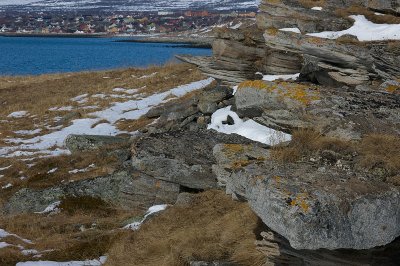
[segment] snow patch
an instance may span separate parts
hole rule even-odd
[[[20,118],[24,117],[28,115],[28,112],[26,111],[17,111],[12,113],[11,113],[6,117],[11,118]]]
[[[265,75],[263,76],[263,80],[268,81],[274,81],[279,79],[286,80],[296,80],[300,75],[300,73],[295,73],[297,74],[281,75]]]
[[[300,28],[299,30],[297,27],[293,27],[295,28],[286,28],[278,29],[281,31],[292,32],[296,33],[301,34]]]
[[[320,11],[324,9],[321,7],[314,7],[310,8],[313,10]]]
[[[16,144],[16,146],[8,147],[0,147],[0,156],[11,157],[43,155],[43,157],[50,156],[55,156],[63,154],[70,154],[67,150],[54,147],[63,147],[64,141],[67,136],[71,134],[104,135],[116,135],[122,133],[127,133],[118,130],[114,123],[122,119],[132,120],[137,119],[144,115],[154,106],[164,103],[166,98],[169,96],[181,97],[190,92],[204,88],[211,84],[214,80],[212,77],[202,80],[179,86],[168,91],[151,95],[142,99],[136,99],[123,102],[117,102],[107,109],[88,114],[89,118],[84,118],[73,120],[71,125],[48,134],[28,139],[16,138],[5,139],[9,143]],[[72,99],[80,101],[89,95],[88,94],[83,94]],[[111,123],[100,123],[94,127],[92,126],[105,119]]]
[[[165,204],[163,205],[157,205],[150,207],[143,218],[140,222],[135,222],[127,225],[123,227],[123,229],[138,230],[144,221],[151,215],[155,213],[160,212],[164,210],[169,206]]]
[[[211,124],[208,125],[208,129],[213,129],[219,132],[227,134],[237,134],[252,140],[260,142],[269,145],[276,145],[282,142],[291,140],[291,135],[266,127],[252,120],[243,121],[235,112],[231,111],[231,105],[226,107],[218,110],[212,115],[211,120]],[[233,125],[226,124],[229,116],[233,121]]]
[[[58,262],[52,261],[36,261],[20,262],[15,265],[17,266],[100,266],[104,264],[106,262],[107,258],[106,256],[103,256],[98,259],[81,261]]]
[[[372,22],[367,20],[364,15],[353,15],[349,17],[355,20],[355,21],[353,26],[346,30],[340,31],[328,31],[317,33],[311,33],[306,35],[315,37],[331,39],[336,39],[346,34],[353,35],[357,37],[359,41],[368,41],[391,40],[400,40],[400,24],[376,24]]]
[[[58,207],[61,203],[61,201],[56,201],[58,202],[55,202],[51,204],[42,211],[40,212],[34,212],[37,214],[44,214],[55,213],[59,212],[59,208]]]

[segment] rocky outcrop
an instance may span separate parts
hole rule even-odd
[[[38,190],[32,189],[22,189],[13,195],[4,207],[3,212],[10,214],[26,213],[33,212],[41,212],[48,206],[53,203],[61,200],[66,197],[88,197],[99,198],[113,205],[128,208],[136,208],[138,207],[147,208],[156,204],[174,203],[179,193],[179,185],[154,179],[148,176],[127,169],[127,170],[118,171],[110,175],[98,177],[90,179],[82,180]]]
[[[196,190],[203,190],[217,187],[217,182],[216,177],[212,171],[211,166],[216,162],[210,152],[215,145],[219,143],[250,143],[251,141],[237,135],[228,135],[217,133],[210,131],[199,131],[195,132],[183,131],[176,131],[162,134],[152,134],[137,140],[132,148],[133,152],[132,164],[135,169],[158,180],[178,184],[184,188]]]
[[[250,143],[253,142],[237,135],[227,135],[205,130],[191,131],[176,131],[146,135],[133,140],[133,145],[127,157],[119,156],[120,165],[112,174],[91,178],[83,179],[42,189],[25,188],[18,191],[10,198],[3,208],[3,212],[12,214],[43,211],[49,205],[66,197],[88,197],[99,198],[111,204],[125,208],[141,208],[145,209],[157,204],[174,204],[180,192],[196,192],[217,187],[217,179],[211,168],[215,161],[211,152],[213,147],[219,143]],[[119,140],[126,140],[122,138],[117,138],[98,136],[82,136],[74,135],[67,138],[71,149],[76,152],[93,148],[95,142],[98,148],[103,144],[105,139],[107,144],[114,143],[120,144]],[[106,152],[103,156],[113,156],[126,153],[116,149],[112,152]],[[92,143],[93,139],[100,140]],[[88,147],[86,140],[90,140]]]
[[[243,117],[249,117],[262,124],[272,128],[287,132],[291,132],[296,129],[312,128],[326,135],[346,139],[357,139],[366,134],[376,133],[399,134],[400,130],[400,95],[396,92],[398,87],[396,81],[388,82],[379,88],[374,88],[364,85],[358,86],[354,89],[346,87],[332,89],[328,87],[318,86],[308,83],[253,81],[241,83],[235,95],[235,107],[238,114]]]
[[[246,79],[256,79],[255,72],[261,72],[267,74],[284,74],[301,73],[301,79],[329,86],[347,85],[353,87],[376,80],[397,79],[400,75],[400,68],[398,62],[400,55],[400,41],[359,42],[356,36],[346,35],[334,40],[307,36],[306,34],[327,31],[340,31],[350,28],[354,22],[348,15],[353,14],[363,14],[367,13],[374,17],[376,11],[385,14],[399,15],[399,1],[354,1],[350,0],[342,1],[306,1],[288,0],[276,1],[262,0],[260,6],[256,24],[247,24],[237,29],[225,28],[215,30],[216,39],[213,44],[213,56],[208,58],[182,57],[184,61],[198,65],[202,71],[209,75],[229,83],[240,82]],[[295,29],[300,32],[283,31],[279,29]],[[313,6],[319,6],[322,10],[313,10]]]
[[[219,144],[212,149],[218,163],[213,167],[219,179],[223,179],[226,185],[226,190],[236,198],[247,200],[252,208],[268,227],[286,238],[295,249],[338,249],[342,248],[365,249],[387,244],[400,235],[400,192],[398,187],[368,179],[365,175],[352,169],[349,165],[343,163],[323,166],[317,162],[289,163],[280,165],[271,159],[268,150],[245,145],[229,145]]]
[[[225,86],[219,85],[190,95],[177,101],[169,101],[162,105],[154,107],[145,115],[146,118],[151,119],[156,119],[156,121],[145,128],[140,130],[151,133],[161,133],[169,131],[174,131],[186,129],[196,131],[199,129],[205,129],[210,120],[210,115],[219,108],[224,107],[233,103],[233,90]]]

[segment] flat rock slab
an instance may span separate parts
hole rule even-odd
[[[234,134],[230,135],[221,134],[214,131],[201,130],[199,131],[177,131],[165,133],[153,134],[139,139],[133,144],[132,153],[132,164],[135,169],[148,175],[156,179],[179,184],[185,187],[193,189],[209,189],[217,186],[216,176],[212,172],[212,166],[215,162],[212,152],[213,147],[219,143],[253,143],[250,140]]]
[[[237,156],[232,156],[232,150],[221,144],[214,147],[214,154],[219,164],[214,167],[216,174],[223,173],[223,177],[226,181],[227,192],[233,194],[237,197],[246,199],[252,208],[268,227],[286,238],[295,249],[339,249],[343,248],[356,249],[366,249],[387,244],[391,242],[400,235],[400,193],[399,188],[382,182],[372,181],[366,181],[361,174],[352,171],[335,165],[322,167],[311,162],[291,164],[279,164],[266,157],[253,159],[260,152],[246,145],[241,149],[235,148]],[[241,167],[236,167],[240,161]]]
[[[53,203],[61,200],[66,197],[81,197],[85,196],[90,197],[99,198],[113,205],[129,209],[136,208],[141,208],[146,209],[154,205],[161,204],[174,204],[179,194],[179,185],[155,179],[142,173],[126,169],[109,175],[67,183],[43,189],[37,189],[25,188],[18,191],[10,198],[1,211],[8,214],[12,214],[40,212]]]

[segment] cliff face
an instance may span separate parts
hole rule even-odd
[[[349,15],[364,15],[368,21],[379,24],[388,23],[400,23],[400,1],[345,1],[267,0],[262,0],[259,9],[259,13],[255,23],[248,23],[237,29],[227,28],[220,28],[215,31],[216,39],[213,45],[213,57],[206,58],[201,61],[185,58],[186,60],[201,66],[206,73],[231,83],[248,79],[257,79],[256,72],[261,72],[265,74],[282,74],[301,73],[301,79],[325,85],[334,86],[346,85],[355,86],[377,80],[391,80],[400,77],[400,42],[387,40],[373,41],[359,41],[356,36],[347,34],[334,39],[314,37],[307,34],[331,31],[335,32],[350,29],[354,24],[356,20]]]

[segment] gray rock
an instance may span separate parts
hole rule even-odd
[[[256,149],[245,146],[234,154],[218,144],[214,149],[214,154],[217,158],[218,166],[231,174],[227,179],[225,174],[227,192],[241,199],[246,199],[252,208],[268,227],[286,238],[295,249],[338,249],[342,248],[365,249],[388,244],[400,235],[400,192],[398,187],[368,179],[364,174],[338,165],[326,166],[322,169],[315,163],[279,164],[268,158],[264,160],[251,160],[243,161],[243,158],[253,158]],[[241,167],[237,168],[237,161],[241,162]]]
[[[174,204],[177,198],[180,190],[179,185],[155,179],[142,173],[128,170],[123,170],[110,175],[77,181],[48,188],[39,190],[29,189],[28,188],[22,189],[15,193],[5,205],[3,212],[10,214],[37,212],[43,211],[49,205],[67,196],[76,197],[87,196],[99,198],[111,204],[125,208],[148,208],[156,204]]]
[[[212,172],[211,166],[216,161],[210,152],[216,143],[251,143],[253,142],[238,135],[227,135],[207,130],[200,130],[198,131],[178,131],[156,134],[152,134],[141,138],[136,141],[133,146],[132,165],[137,170],[156,179],[180,185],[184,187],[199,190],[213,188],[217,186],[217,181],[215,176]]]
[[[55,125],[57,126],[64,125],[70,122],[71,120],[80,118],[82,117],[81,113],[73,111],[74,112],[70,112],[62,117],[61,118],[61,119],[56,122]]]
[[[65,141],[65,145],[72,153],[76,152],[80,152],[100,149],[100,148],[112,145],[123,145],[129,143],[129,138],[118,137],[112,136],[90,135],[69,135]]]

